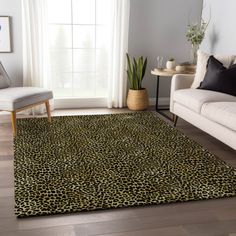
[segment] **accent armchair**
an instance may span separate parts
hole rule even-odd
[[[33,87],[10,87],[10,79],[1,62],[0,63],[0,111],[7,111],[11,112],[11,118],[14,137],[17,134],[16,115],[17,112],[27,109],[31,108],[38,105],[45,104],[48,117],[48,121],[51,122],[51,114],[50,109],[49,100],[53,98],[53,94],[52,91],[46,89]]]

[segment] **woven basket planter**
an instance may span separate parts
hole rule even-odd
[[[146,89],[136,90],[134,90],[130,89],[128,93],[127,101],[127,105],[130,110],[138,111],[142,111],[147,109],[149,105],[148,94]]]

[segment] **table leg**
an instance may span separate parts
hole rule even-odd
[[[158,74],[157,78],[157,82],[156,93],[156,111],[163,116],[168,119],[172,121],[173,121],[173,119],[163,112],[161,111],[165,110],[169,110],[169,108],[159,108],[159,87],[160,77]]]
[[[159,95],[159,84],[160,76],[157,76],[157,82],[156,95],[156,111],[158,111]]]

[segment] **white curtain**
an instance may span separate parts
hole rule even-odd
[[[108,109],[113,107],[117,108],[121,108],[126,105],[127,85],[127,78],[125,68],[126,70],[126,54],[128,51],[128,40],[129,26],[130,4],[130,0],[113,0],[114,7],[113,8],[114,12],[113,13],[113,19],[111,27],[112,29],[111,52],[109,61],[110,63],[109,67],[108,86]]]
[[[27,87],[35,87],[50,88],[50,81],[48,77],[49,73],[48,60],[48,55],[47,24],[47,20],[45,4],[45,0],[22,0],[22,8],[23,42],[23,85]],[[40,106],[32,111],[40,114],[45,112],[44,106]]]
[[[22,0],[23,30],[23,44],[24,66],[24,86],[34,86],[46,88],[51,88],[52,79],[50,75],[50,65],[49,48],[48,30],[47,6],[47,0]],[[104,97],[107,97],[107,106],[110,108],[114,107],[119,108],[124,107],[126,103],[127,85],[127,81],[125,69],[126,69],[126,53],[128,50],[128,36],[129,24],[130,4],[130,0],[110,0],[112,7],[110,22],[111,26],[110,31],[110,42],[108,74],[108,91]],[[37,109],[36,112],[42,112],[42,109]]]

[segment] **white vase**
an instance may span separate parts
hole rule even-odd
[[[175,70],[175,66],[176,64],[174,60],[172,61],[167,61],[166,64],[166,68],[169,70]]]

